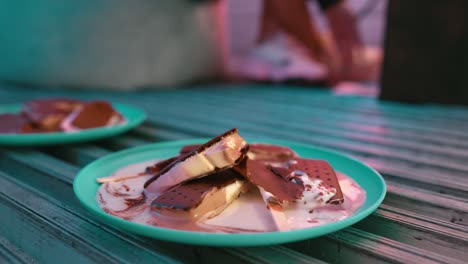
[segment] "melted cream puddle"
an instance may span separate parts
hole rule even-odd
[[[150,204],[155,199],[157,194],[144,193],[143,184],[150,176],[143,176],[122,181],[102,184],[98,191],[96,198],[101,208],[108,213],[133,222],[182,230],[230,233],[253,232],[264,232],[277,231],[277,226],[270,212],[263,201],[259,191],[255,188],[237,199],[219,215],[202,223],[192,222],[182,219],[164,218],[155,214],[150,211]],[[299,206],[290,208],[284,211],[286,222],[291,230],[312,227],[338,221],[350,216],[362,206],[366,197],[365,191],[349,177],[337,171],[337,176],[345,199],[344,203],[339,205],[327,205],[310,211]],[[155,160],[133,164],[117,170],[113,175],[131,175],[143,172],[144,168],[155,163]]]

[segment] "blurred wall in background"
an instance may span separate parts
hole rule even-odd
[[[53,0],[0,0],[0,80],[18,82],[36,85],[64,87],[130,89],[143,86],[156,87],[176,85],[216,75],[220,65],[216,33],[217,21],[211,6],[204,2],[181,0],[83,0],[75,1]]]

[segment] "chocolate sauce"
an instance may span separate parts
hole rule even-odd
[[[108,183],[100,188],[97,197],[99,204],[106,212],[134,222],[182,230],[231,233],[264,232],[305,228],[338,221],[350,216],[365,202],[365,191],[350,178],[342,174],[337,174],[327,161],[299,158],[289,147],[261,144],[252,144],[247,155],[230,169],[217,170],[202,178],[193,179],[182,183],[160,194],[145,191],[146,186],[173,167],[176,163],[181,162],[193,155],[201,152],[224,137],[237,131],[233,129],[201,145],[189,145],[181,149],[179,156],[154,163],[145,163],[147,173],[154,173],[154,176],[143,175],[139,178],[128,179],[120,182]],[[259,187],[243,193],[239,198],[232,200],[232,204],[224,203],[227,193],[220,191],[224,186],[226,190],[239,181],[240,176]],[[280,213],[285,224],[279,229],[278,218],[272,216]],[[121,175],[132,175],[126,167],[122,169]],[[135,171],[141,172],[142,165],[135,164]],[[275,200],[279,207],[276,211],[271,207],[276,204],[269,200]],[[216,212],[207,217],[209,210]],[[237,197],[238,193],[229,197]]]
[[[137,223],[181,230],[204,232],[227,233],[244,233],[276,231],[276,225],[272,221],[270,213],[260,195],[255,189],[241,196],[237,199],[219,215],[205,221],[195,221],[179,220],[158,215],[151,211],[150,202],[157,198],[156,196],[147,196],[144,203],[141,203],[144,191],[143,184],[150,176],[142,176],[137,178],[103,184],[99,189],[96,198],[101,208],[106,212],[115,216]],[[350,216],[360,208],[364,202],[366,196],[365,191],[350,178],[337,172],[337,177],[346,200],[341,204],[326,204],[312,209],[303,207],[296,203],[284,210],[285,218],[291,230],[317,226],[332,222],[339,221]],[[144,168],[157,162],[151,161],[134,164],[125,167],[116,172],[115,175],[128,175],[138,173]]]

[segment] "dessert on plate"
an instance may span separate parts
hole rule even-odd
[[[70,132],[99,127],[112,126],[124,122],[124,118],[108,102],[102,101],[86,101],[64,98],[55,98],[53,99],[38,99],[29,101],[23,104],[19,113],[14,113],[0,114],[0,133],[36,133],[59,132]]]
[[[311,227],[341,220],[351,215],[358,210],[365,200],[365,191],[349,177],[334,170],[327,161],[299,157],[292,149],[284,146],[254,143],[249,144],[241,137],[236,129],[232,129],[200,145],[189,145],[181,148],[178,155],[164,160],[144,162],[130,165],[122,168],[110,176],[97,178],[98,183],[102,183],[97,193],[96,199],[101,208],[109,214],[135,222],[176,229],[209,232],[225,232],[232,233],[282,231]]]

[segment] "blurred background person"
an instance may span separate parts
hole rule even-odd
[[[332,85],[342,81],[377,81],[381,60],[381,49],[367,47],[363,42],[359,31],[355,15],[345,0],[317,0],[319,7],[328,25],[328,32],[318,28],[318,20],[308,8],[308,1],[302,0],[262,0],[260,22],[256,45],[250,52],[248,58],[240,63],[240,74],[254,78],[280,80],[289,79],[304,79],[324,81]],[[259,66],[258,61],[265,62],[271,67],[268,71]]]

